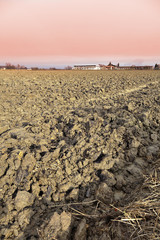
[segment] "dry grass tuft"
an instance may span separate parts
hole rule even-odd
[[[160,168],[154,170],[150,176],[146,177],[143,185],[140,192],[137,195],[137,200],[120,209],[112,206],[117,211],[119,211],[119,216],[115,219],[112,220],[110,231],[116,230],[117,227],[122,228],[120,232],[123,233],[125,227],[125,232],[128,233],[127,236],[130,239],[137,239],[156,240],[160,239]],[[116,235],[115,238],[116,240]]]

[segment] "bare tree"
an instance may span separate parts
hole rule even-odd
[[[72,67],[71,66],[67,66],[66,65],[65,70],[72,70]]]
[[[16,69],[15,65],[13,65],[10,63],[6,63],[6,69]]]
[[[58,70],[54,67],[50,67],[52,68],[49,68],[49,70]]]
[[[155,70],[159,69],[158,64],[156,63],[154,68]]]
[[[17,64],[16,68],[19,69],[21,68],[20,64]]]
[[[37,67],[33,67],[30,69],[35,70],[39,70],[39,68]]]

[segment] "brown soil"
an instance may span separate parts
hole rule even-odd
[[[34,240],[39,239],[48,240],[52,239],[71,240],[150,239],[160,239],[160,221],[159,214],[160,200],[158,196],[160,160],[160,71],[14,71],[0,71],[0,218],[0,239]],[[147,213],[141,209],[146,207],[145,203],[156,202],[153,209],[149,207]]]

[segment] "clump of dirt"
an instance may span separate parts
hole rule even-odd
[[[0,199],[1,203],[0,210],[0,239],[67,239],[80,240],[91,239],[123,239],[136,237],[141,227],[133,223],[143,220],[150,221],[150,217],[146,218],[145,212],[139,211],[134,218],[132,209],[138,208],[140,199],[147,197],[151,192],[151,185],[145,185],[147,181],[145,176],[149,175],[154,165],[159,164],[160,154],[160,75],[159,71],[126,71],[119,72],[89,71],[85,72],[71,71],[39,71],[33,72],[19,71],[0,72],[0,151]],[[157,224],[155,230],[155,237],[160,218],[156,217]],[[148,239],[144,231],[140,239]],[[157,165],[157,169],[156,182],[159,177],[158,170],[160,165]],[[155,201],[160,205],[158,196]],[[132,225],[128,228],[125,222]]]

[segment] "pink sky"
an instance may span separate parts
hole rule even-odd
[[[84,63],[90,63],[108,62],[110,59],[116,62],[118,61],[129,62],[133,61],[150,63],[160,62],[160,0],[76,0],[0,0],[0,64],[4,63],[8,61],[30,64],[36,63],[42,65]]]

